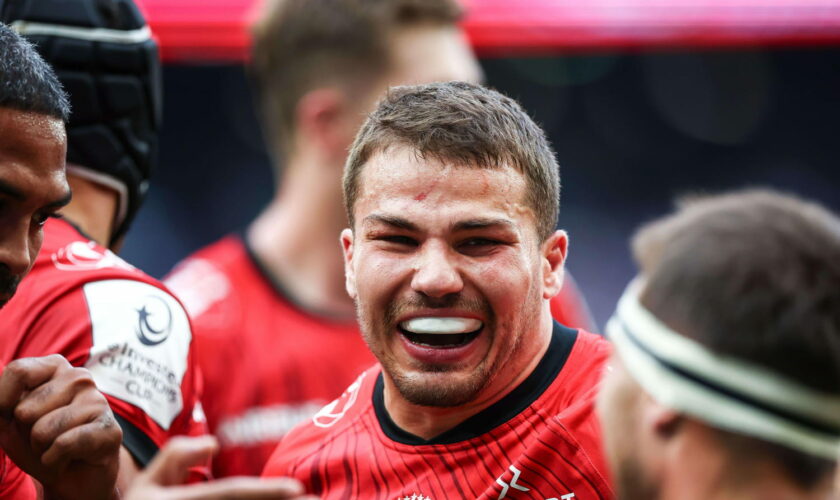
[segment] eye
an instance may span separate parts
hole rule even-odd
[[[39,213],[34,216],[34,220],[36,224],[39,228],[43,227],[48,219],[53,218],[59,219],[64,217],[60,214],[55,212],[46,212],[44,213]]]
[[[417,241],[407,236],[399,235],[387,235],[376,238],[380,241],[402,246],[417,246]]]
[[[482,255],[491,252],[505,243],[497,240],[486,238],[476,237],[474,238],[470,238],[461,242],[458,246],[459,252],[471,255]]]

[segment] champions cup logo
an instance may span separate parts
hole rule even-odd
[[[109,250],[99,249],[94,242],[83,242],[77,241],[71,243],[55,252],[52,256],[52,261],[57,269],[65,271],[87,271],[108,268],[120,268],[128,270],[134,270],[135,268],[121,259]]]
[[[141,343],[147,346],[155,346],[164,342],[168,337],[172,329],[173,320],[173,316],[168,304],[160,297],[153,295],[148,295],[145,299],[141,308],[136,310],[138,314],[136,333]]]

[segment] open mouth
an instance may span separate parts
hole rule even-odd
[[[426,347],[441,348],[450,348],[462,346],[476,338],[483,328],[483,323],[478,319],[454,317],[419,317],[399,323],[398,327],[402,335],[412,343]]]

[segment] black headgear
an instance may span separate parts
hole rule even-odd
[[[68,168],[75,174],[109,186],[120,193],[118,210],[113,224],[111,244],[123,236],[143,200],[157,152],[162,100],[160,69],[157,47],[141,13],[132,0],[0,0],[0,19],[34,43],[45,60],[51,64],[70,97],[72,113],[68,127]]]

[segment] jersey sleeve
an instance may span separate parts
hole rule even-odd
[[[38,496],[33,480],[20,469],[0,450],[0,498],[7,500],[36,500]]]
[[[146,282],[128,279],[112,279],[90,282],[61,296],[46,307],[28,333],[27,350],[33,355],[55,352],[62,353],[74,366],[83,366],[91,372],[99,390],[106,396],[124,432],[124,444],[141,466],[145,466],[171,436],[206,434],[206,425],[200,403],[201,378],[194,361],[190,321],[181,304],[165,290]]]

